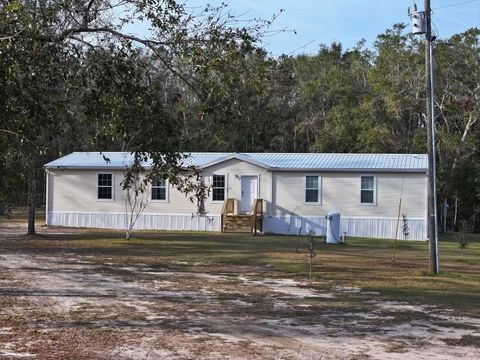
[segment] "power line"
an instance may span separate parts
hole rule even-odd
[[[452,7],[454,7],[458,5],[462,5],[470,3],[472,3],[480,1],[480,0],[470,0],[468,1],[459,2],[455,3],[446,5],[432,9],[431,9],[432,11],[436,10],[441,9]]]
[[[432,26],[434,29],[434,31],[432,31],[437,38],[440,38],[440,35],[439,30],[435,23],[432,20]]]
[[[288,54],[288,55],[292,55],[293,54],[297,51],[307,47],[308,46],[315,42],[315,40],[313,40],[293,50],[289,53]]]

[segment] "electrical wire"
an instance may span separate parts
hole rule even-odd
[[[469,1],[464,1],[450,4],[446,5],[431,9],[432,13],[436,10],[448,8],[463,5],[473,3],[479,3],[478,12],[478,17],[479,27],[480,25],[480,0],[467,0]],[[438,33],[438,28],[437,31]]]
[[[293,50],[286,55],[292,55],[299,50],[303,49],[315,42],[317,40],[313,40]]]
[[[435,10],[447,8],[456,6],[461,5],[472,3],[480,1],[480,0],[468,0],[470,1],[466,1],[454,3],[446,5],[431,9],[433,11]]]
[[[436,24],[432,21],[431,20],[432,29],[432,31],[433,29],[432,34],[435,35],[437,39],[440,38],[440,33],[438,28]]]

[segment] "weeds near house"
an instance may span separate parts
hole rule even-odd
[[[314,235],[315,235],[313,231],[311,230],[310,230],[307,236],[308,240],[309,264],[309,274],[310,280],[312,277],[312,268],[313,260],[316,254],[315,250],[316,244],[315,238]]]
[[[465,233],[461,233],[457,235],[458,237],[458,245],[461,250],[462,254],[463,254],[465,249],[467,248],[468,242],[465,236]]]
[[[464,254],[464,250],[466,249],[468,245],[468,241],[466,235],[467,232],[471,231],[471,227],[470,223],[466,220],[462,220],[460,223],[459,227],[459,231],[456,235],[457,243],[458,241],[458,246],[461,250],[462,254]]]
[[[300,227],[299,230],[297,237],[296,245],[295,250],[296,253],[300,252],[298,251],[300,242],[300,239],[302,227]]]
[[[408,240],[410,235],[410,231],[409,228],[407,215],[406,213],[402,213],[402,232],[404,240]]]

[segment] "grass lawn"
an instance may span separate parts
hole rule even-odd
[[[223,273],[235,273],[243,266],[263,267],[277,277],[308,277],[309,266],[306,239],[301,237],[301,247],[297,254],[294,250],[297,237],[275,236],[271,235],[257,236],[210,233],[185,233],[139,232],[133,234],[133,238],[127,241],[122,238],[123,234],[115,231],[83,230],[79,232],[60,234],[46,234],[31,238],[19,238],[14,241],[0,241],[0,248],[53,255],[68,253],[96,258],[100,262],[107,260],[127,264],[140,263],[159,268],[173,268],[178,270]],[[435,276],[428,275],[428,243],[416,241],[399,241],[397,246],[396,261],[392,263],[392,250],[393,240],[350,238],[345,245],[319,244],[314,260],[313,279],[316,287],[332,288],[336,286],[359,287],[363,290],[376,292],[388,299],[439,305],[443,307],[476,314],[480,312],[480,236],[471,234],[469,238],[469,243],[463,254],[452,234],[440,242],[440,257],[441,275]]]

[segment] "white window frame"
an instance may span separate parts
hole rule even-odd
[[[115,200],[115,178],[114,173],[110,172],[97,172],[96,175],[96,200],[100,202],[114,202]],[[112,197],[109,199],[98,198],[99,182],[99,175],[111,175],[112,181],[111,187],[112,193],[111,191]],[[107,186],[103,186],[101,187],[105,187]]]
[[[359,195],[360,199],[359,204],[362,206],[377,206],[377,176],[372,174],[363,174],[360,176],[360,180],[359,189],[360,187]],[[362,202],[361,193],[362,195],[362,190],[371,190],[369,189],[362,189],[362,178],[365,177],[372,177],[373,179],[373,190],[372,188],[373,194],[373,202],[371,203],[366,203]]]
[[[164,179],[165,183],[165,187],[164,185],[165,191],[165,199],[153,199],[153,188],[164,188],[160,186],[154,186],[154,185],[153,181],[150,185],[150,197],[149,201],[153,202],[154,203],[168,203],[169,201],[169,183],[168,179]]]
[[[312,173],[314,174],[306,174],[303,178],[304,191],[303,192],[303,204],[306,205],[322,205],[322,176],[319,174]],[[307,177],[317,177],[318,179],[318,189],[317,187],[318,193],[318,197],[316,202],[307,202],[306,199],[306,194],[307,190],[315,190],[315,188],[307,188]]]
[[[210,202],[213,203],[223,203],[228,197],[228,178],[227,174],[221,173],[216,173],[211,175],[211,183],[212,189],[210,197]],[[214,200],[213,197],[213,192],[214,186],[213,188],[214,180],[214,176],[224,176],[224,200]]]

